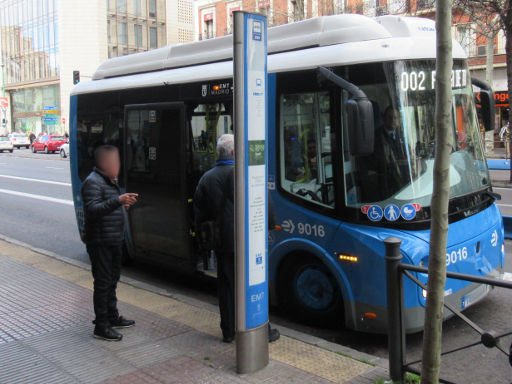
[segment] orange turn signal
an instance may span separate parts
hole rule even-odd
[[[282,227],[279,225],[275,225],[274,228],[276,231],[281,231]]]
[[[341,254],[339,254],[338,257],[339,260],[341,261],[358,262],[358,257],[356,256]]]
[[[366,312],[364,315],[364,317],[368,319],[373,320],[377,318],[377,315],[374,313],[370,312]]]

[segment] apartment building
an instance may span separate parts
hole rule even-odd
[[[89,81],[97,66],[103,61],[109,58],[154,49],[170,44],[193,40],[193,0],[0,0],[0,54],[2,94],[7,98],[8,107],[1,110],[6,123],[0,126],[0,134],[8,132],[61,133],[68,132],[69,96],[78,72],[80,81]]]

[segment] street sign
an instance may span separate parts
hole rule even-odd
[[[8,102],[8,98],[6,97],[0,97],[0,107],[7,108],[9,104]]]
[[[57,125],[58,118],[56,117],[44,117],[43,119],[43,123],[46,125]]]
[[[236,320],[237,372],[242,373],[249,373],[264,368],[268,363],[268,311],[267,214],[267,176],[266,153],[267,119],[267,24],[265,16],[237,11],[234,14],[234,64],[235,148],[236,244]]]

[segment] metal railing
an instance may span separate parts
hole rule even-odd
[[[428,275],[428,268],[401,263],[402,257],[400,252],[401,240],[395,237],[391,237],[384,240],[386,251],[385,259],[386,263],[386,277],[388,321],[389,368],[391,380],[398,383],[404,382],[405,372],[420,374],[420,371],[411,366],[421,363],[421,359],[407,362],[406,357],[405,317],[404,310],[403,279],[404,275],[420,287],[426,290],[427,286],[417,279],[411,272],[417,272]],[[456,307],[445,301],[444,306],[467,324],[480,335],[480,340],[461,347],[442,352],[441,355],[445,355],[463,350],[481,344],[488,348],[496,348],[507,356],[512,366],[512,360],[511,354],[512,344],[508,351],[501,346],[499,340],[504,337],[511,335],[512,331],[500,334],[491,330],[486,331],[468,318]],[[497,279],[446,271],[446,277],[476,283],[485,284],[497,287],[512,289],[512,282]],[[440,383],[456,384],[447,380],[439,379]]]

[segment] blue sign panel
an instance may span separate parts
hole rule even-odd
[[[244,14],[244,101],[245,109],[244,114],[245,140],[245,171],[246,177],[245,184],[245,216],[246,240],[245,251],[246,309],[246,329],[254,328],[265,324],[268,319],[268,294],[267,227],[267,178],[266,155],[267,120],[267,53],[266,18],[262,16],[253,14]]]
[[[403,205],[401,209],[401,214],[404,219],[409,221],[414,219],[416,215],[416,209],[414,205],[412,204],[405,204],[407,205]]]
[[[376,205],[372,205],[368,210],[367,215],[370,220],[376,222],[381,220],[383,216],[383,211],[381,207]]]
[[[389,221],[395,221],[399,218],[401,213],[399,207],[393,204],[389,204],[391,205],[386,206],[384,210],[384,217]]]

